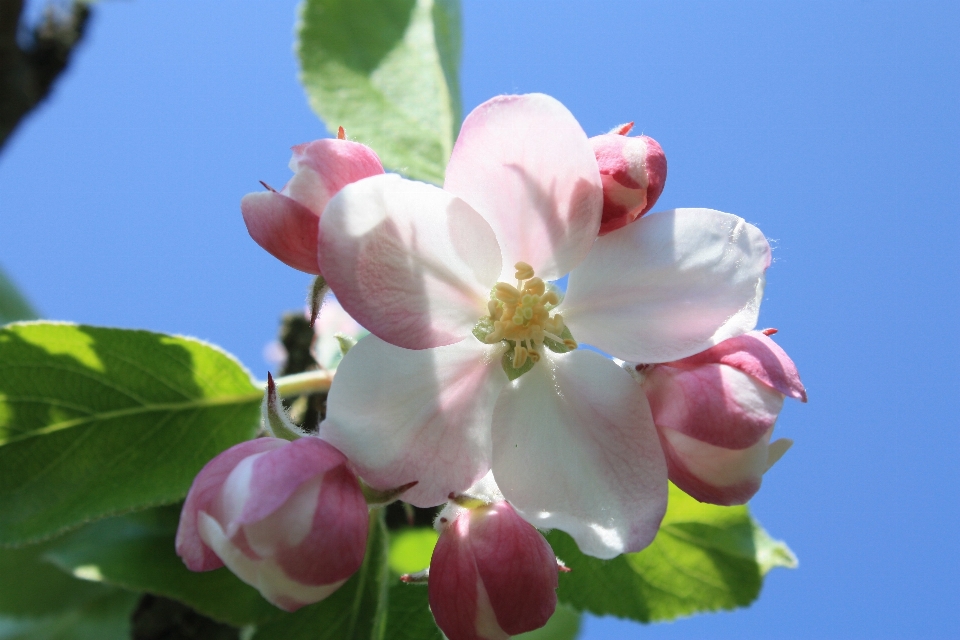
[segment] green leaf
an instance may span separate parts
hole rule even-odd
[[[392,575],[388,593],[389,599],[386,622],[386,631],[381,640],[444,640],[444,636],[436,625],[428,604],[428,587],[424,584],[404,584],[396,576]]]
[[[134,591],[141,591],[178,600],[210,618],[236,626],[262,623],[282,615],[282,611],[265,601],[255,589],[244,583],[225,568],[199,573],[189,571],[175,552],[175,537],[180,511],[179,504],[97,521],[50,543],[45,557],[68,573],[91,581],[118,586]]]
[[[578,636],[581,623],[581,614],[570,607],[558,603],[557,609],[545,626],[540,629],[518,635],[513,637],[523,640],[572,640]]]
[[[369,534],[365,558],[360,570],[332,595],[319,603],[302,608],[291,614],[285,614],[273,621],[259,626],[253,640],[332,640],[379,639],[385,637],[389,583],[387,558],[388,548],[388,535],[381,516],[382,508],[371,511]]]
[[[29,320],[37,318],[38,315],[28,302],[4,273],[0,268],[0,324],[21,320]]]
[[[765,573],[775,566],[796,567],[796,558],[784,543],[775,541],[750,517],[747,506],[721,507],[699,503],[671,484],[668,510],[658,535],[648,548],[638,553],[623,555],[613,560],[603,561],[581,554],[570,537],[556,530],[547,535],[556,553],[573,570],[560,576],[559,599],[575,609],[601,615],[613,615],[645,622],[668,620],[696,613],[747,606],[758,597]]]
[[[416,179],[440,184],[460,125],[461,111],[458,71],[461,51],[460,12],[458,0],[304,0],[298,32],[298,48],[302,78],[312,109],[326,122],[331,133],[342,125],[350,138],[372,146],[385,166]]]
[[[92,599],[78,606],[65,609],[57,613],[42,617],[20,617],[0,614],[0,640],[123,640],[130,637],[130,619],[140,595],[119,590],[109,590],[100,596]]]
[[[98,518],[181,500],[201,467],[222,450],[254,436],[259,427],[259,407],[262,394],[236,359],[214,347],[193,339],[146,332],[42,322],[13,324],[0,329],[0,505],[0,546],[30,543]]]
[[[45,560],[44,555],[49,549],[50,542],[13,549],[0,548],[0,616],[42,618],[51,616],[68,609],[80,607],[114,591],[108,587],[79,580],[63,572]]]

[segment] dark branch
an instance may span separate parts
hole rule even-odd
[[[23,118],[48,96],[57,77],[64,71],[77,44],[81,40],[90,15],[89,7],[76,1],[68,11],[49,5],[38,25],[29,30],[21,28],[20,22],[23,10],[23,0],[0,0],[0,150]]]

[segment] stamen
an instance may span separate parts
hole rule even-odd
[[[518,369],[524,365],[527,359],[528,355],[527,349],[521,346],[517,345],[514,349],[513,368]]]
[[[516,262],[517,287],[505,282],[499,282],[495,285],[487,307],[492,323],[492,329],[483,339],[488,344],[495,344],[501,341],[508,341],[513,347],[512,364],[515,369],[520,369],[529,361],[536,364],[541,358],[546,339],[551,340],[550,349],[560,350],[559,344],[570,350],[578,347],[576,340],[561,337],[567,332],[562,316],[558,314],[551,317],[548,307],[552,308],[559,304],[560,297],[554,288],[549,289],[542,279],[535,276],[532,266],[524,262]]]
[[[519,280],[526,280],[534,277],[534,271],[532,266],[527,263],[521,261],[514,264],[516,271],[515,278]]]
[[[506,304],[514,305],[521,299],[521,294],[519,290],[508,283],[499,282],[494,286],[496,298]]]

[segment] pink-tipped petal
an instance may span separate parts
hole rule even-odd
[[[546,354],[534,368],[510,384],[500,395],[493,417],[493,474],[502,493],[528,521],[541,528],[558,528],[570,534],[584,553],[601,558],[611,558],[625,552],[639,551],[653,540],[665,510],[667,495],[666,466],[646,399],[628,373],[595,352],[578,350],[562,355]]]
[[[475,514],[471,519],[471,543],[479,575],[484,585],[499,626],[508,634],[515,635],[536,629],[545,625],[555,610],[557,599],[558,574],[556,557],[546,539],[530,524],[521,518],[507,502],[501,502]]]
[[[480,317],[487,314],[486,305],[501,268],[501,253],[492,229],[467,203],[436,187],[403,179],[393,174],[369,178],[347,186],[330,202],[321,220],[320,268],[344,309],[373,334],[392,344],[414,350],[451,344],[467,337]]]
[[[731,366],[753,377],[786,396],[807,402],[807,395],[794,362],[779,345],[761,331],[751,331],[745,334],[728,339],[703,352],[675,362],[671,366],[687,369],[709,363],[716,363]]]
[[[772,427],[754,445],[745,449],[730,449],[714,446],[670,429],[660,429],[663,447],[667,460],[670,478],[677,486],[693,497],[702,502],[728,506],[746,503],[760,488],[763,474],[770,466],[769,441]],[[773,453],[781,455],[786,450],[779,444]]]
[[[328,443],[314,437],[303,437],[253,460],[251,472],[256,489],[245,502],[242,510],[235,519],[236,525],[245,525],[265,519],[290,499],[291,495],[309,480],[322,475],[335,467],[347,464],[347,459],[343,454]]]
[[[512,281],[515,262],[523,261],[531,265],[539,277],[548,280],[562,277],[581,261],[589,250],[599,227],[602,204],[602,187],[596,161],[585,133],[570,112],[555,99],[540,93],[518,96],[498,96],[475,108],[464,122],[447,169],[444,189],[464,199],[490,223],[500,243],[504,259],[502,281]]]
[[[417,506],[428,507],[443,503],[449,494],[466,490],[489,470],[491,452],[490,423],[494,404],[507,379],[497,358],[497,346],[483,345],[473,337],[456,344],[428,350],[408,350],[393,346],[369,335],[351,349],[338,367],[336,379],[328,397],[326,419],[321,425],[319,435],[345,453],[368,484],[380,489],[389,489],[414,481],[419,483],[404,494],[403,499]]]
[[[346,185],[374,175],[384,174],[384,171],[379,159],[372,149],[360,143],[337,139],[322,139],[293,147],[293,153],[290,163],[290,168],[295,174],[281,192],[311,209],[319,219],[330,199]]]
[[[317,257],[319,216],[309,209],[288,196],[272,191],[249,193],[241,200],[241,211],[249,234],[262,248],[289,266],[304,272],[314,274],[320,273]]]
[[[368,509],[357,479],[345,464],[341,464],[310,481],[306,482],[278,509],[262,520],[247,525],[243,528],[251,546],[259,555],[271,557],[290,579],[304,585],[318,586],[342,582],[358,570],[365,555]]]
[[[599,233],[603,235],[631,223],[652,208],[662,192],[665,183],[667,167],[665,155],[659,143],[647,136],[630,137],[611,133],[594,137],[590,139],[600,169],[604,197],[602,218]]]
[[[216,519],[202,511],[199,515],[199,532],[204,541],[240,579],[257,589],[266,599],[283,610],[292,612],[303,606],[319,601],[327,597],[342,585],[344,581],[320,586],[305,585],[289,578],[279,565],[250,558],[231,542]]]
[[[718,364],[705,364],[694,368],[680,369],[667,365],[654,366],[644,380],[643,387],[650,404],[655,424],[660,429],[669,428],[715,446],[731,449],[744,449],[753,445],[774,426],[783,403],[783,394],[761,383],[751,376],[735,368]]]
[[[510,638],[499,626],[489,604],[489,597],[480,578],[468,538],[469,520],[463,522],[459,519],[450,526],[457,529],[466,528],[465,532],[455,535],[441,535],[434,549],[430,563],[429,596],[431,609],[436,623],[450,640],[475,640],[488,639],[500,640]]]
[[[233,470],[245,458],[284,446],[286,441],[273,438],[259,438],[238,444],[223,452],[210,461],[195,478],[184,503],[176,536],[176,551],[191,571],[209,571],[223,566],[223,562],[217,557],[216,553],[201,540],[198,525],[198,512],[203,511],[211,511],[218,498],[222,487]]]
[[[557,600],[557,561],[550,546],[535,528],[520,517],[508,503],[502,502],[465,510],[452,522],[444,526],[434,550],[430,567],[429,592],[430,606],[438,626],[450,640],[506,640],[511,636],[543,627],[554,612]]]
[[[591,253],[570,276],[566,297],[562,305],[563,317],[578,342],[590,344],[623,360],[646,363],[670,362],[696,353],[755,327],[765,280],[763,275],[770,262],[770,247],[760,231],[737,216],[707,209],[681,209],[650,214],[617,231],[598,238]]]

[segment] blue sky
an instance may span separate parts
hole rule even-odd
[[[658,207],[705,206],[739,214],[762,229],[776,246],[760,325],[779,327],[778,340],[796,360],[811,397],[808,405],[787,402],[777,430],[797,443],[767,477],[751,508],[773,536],[786,540],[800,557],[800,569],[771,573],[759,601],[751,609],[646,627],[599,618],[588,621],[584,638],[853,638],[954,637],[960,628],[958,422],[958,239],[960,235],[960,5],[954,2],[519,2],[467,0],[464,7],[463,99],[467,110],[498,93],[544,91],[565,102],[591,136],[629,119],[664,146],[670,174]],[[289,146],[326,135],[297,84],[292,42],[295,2],[246,3],[139,0],[98,4],[89,38],[50,101],[24,124],[0,156],[0,263],[47,318],[199,335],[237,354],[259,378],[265,375],[262,347],[274,336],[279,312],[301,305],[309,279],[274,260],[248,239],[239,214],[239,199],[262,180],[278,186],[286,181]]]

